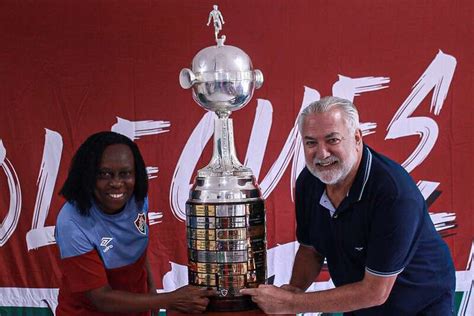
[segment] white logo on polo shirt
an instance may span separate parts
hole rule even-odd
[[[355,247],[354,249],[360,252],[361,251],[365,248],[363,247]]]
[[[113,245],[109,243],[114,239],[111,237],[103,237],[101,240],[100,246],[103,247],[104,247],[103,250],[104,253],[113,248]]]

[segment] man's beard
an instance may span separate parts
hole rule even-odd
[[[351,151],[350,155],[343,161],[337,157],[332,155],[324,160],[320,160],[315,158],[311,163],[306,162],[309,171],[322,182],[328,185],[332,185],[336,184],[340,182],[346,178],[357,161],[357,155],[355,151]],[[336,166],[332,166],[327,170],[321,170],[316,166],[319,164],[333,163],[336,162]],[[324,169],[324,167],[319,167]]]

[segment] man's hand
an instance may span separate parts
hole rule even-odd
[[[272,285],[261,285],[257,288],[248,288],[240,290],[240,293],[246,295],[251,295],[252,301],[256,303],[266,314],[286,314],[295,313],[294,299],[295,293]]]
[[[294,293],[296,294],[300,293],[304,293],[305,292],[301,289],[295,286],[289,284],[285,284],[280,287],[280,288]]]

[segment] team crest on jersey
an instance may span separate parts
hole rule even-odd
[[[146,234],[146,215],[143,213],[139,213],[137,216],[136,221],[135,219],[134,223],[139,232],[143,234]]]

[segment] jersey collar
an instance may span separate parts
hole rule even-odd
[[[363,148],[363,152],[361,162],[354,181],[349,191],[347,199],[349,203],[357,202],[361,200],[369,178],[371,170],[372,164],[372,154],[370,148],[364,144]]]

